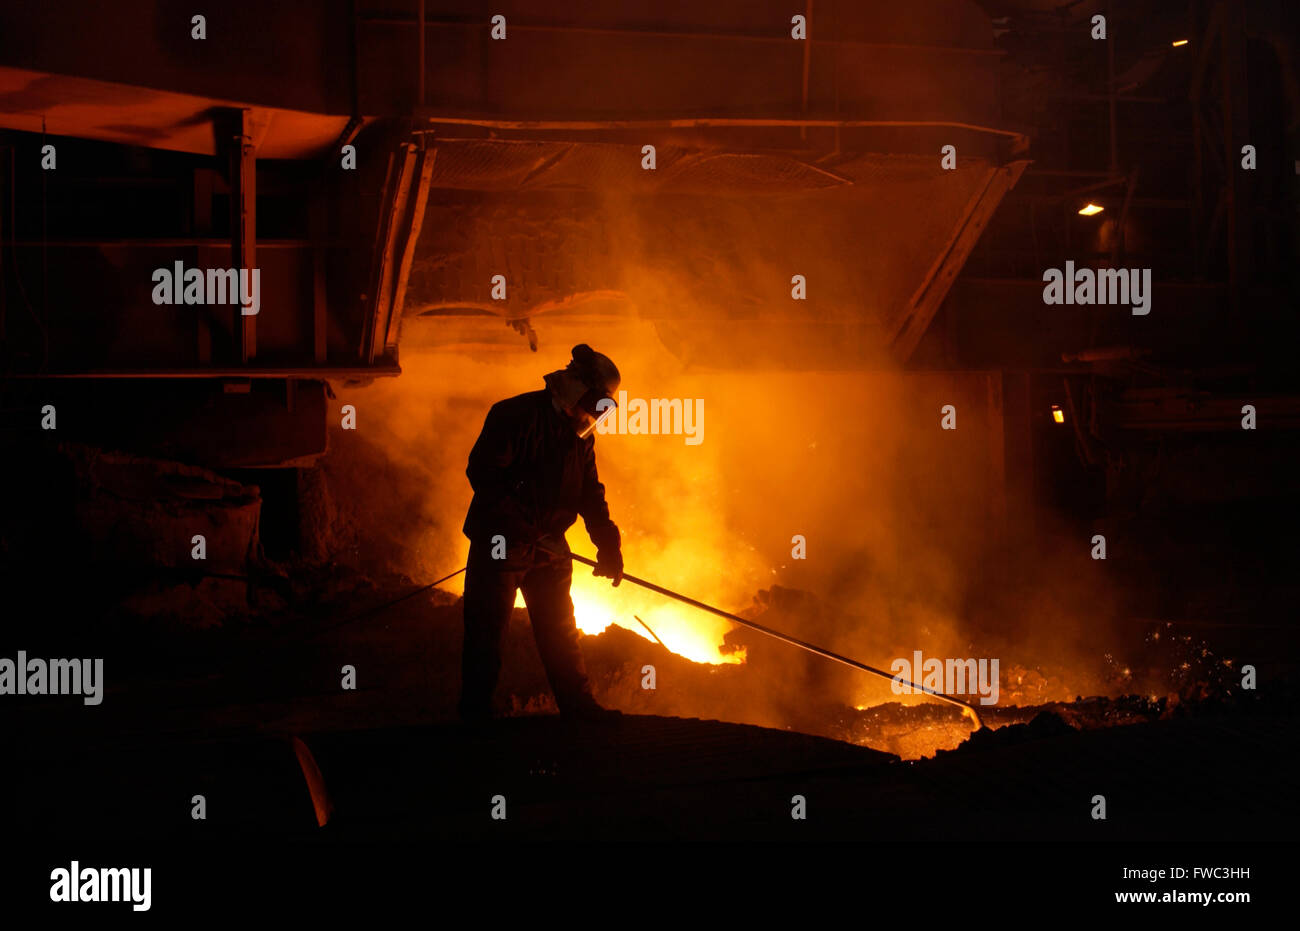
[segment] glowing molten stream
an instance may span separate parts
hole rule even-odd
[[[572,592],[578,626],[586,634],[599,634],[612,623],[632,631],[651,641],[651,635],[635,619],[634,615],[644,620],[668,649],[695,662],[712,664],[743,663],[746,656],[743,649],[733,653],[723,653],[720,648],[725,634],[734,625],[683,605],[677,605],[660,596],[634,588],[624,581],[616,590],[606,580],[587,576],[575,575]]]
[[[653,638],[635,619],[640,616],[670,651],[698,663],[713,664],[737,664],[745,662],[746,655],[743,648],[734,652],[722,652],[724,635],[735,626],[727,621],[645,590],[625,581],[617,588],[612,587],[608,579],[592,577],[590,567],[575,563],[571,590],[577,625],[585,635],[598,635],[613,623],[653,642]],[[521,592],[516,594],[516,607],[525,607]]]

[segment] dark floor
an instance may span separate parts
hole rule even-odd
[[[48,839],[288,839],[314,844],[385,840],[790,840],[859,840],[865,836],[916,840],[1224,840],[1288,838],[1300,827],[1292,781],[1296,738],[1292,705],[1272,682],[1261,701],[1184,707],[1121,726],[1073,727],[1057,717],[985,732],[956,750],[914,762],[856,745],[795,732],[698,718],[727,717],[745,686],[745,667],[711,668],[687,662],[626,631],[583,640],[601,700],[634,713],[611,725],[575,725],[545,713],[511,717],[475,731],[454,723],[460,610],[453,598],[422,596],[375,617],[345,624],[354,607],[381,604],[386,596],[369,591],[327,618],[134,641],[109,627],[68,641],[103,647],[108,688],[103,705],[88,708],[73,698],[8,697],[0,711],[7,755],[4,822]],[[522,611],[517,613],[506,646],[507,674],[497,698],[504,712],[523,701],[545,711],[547,689]],[[306,777],[291,742],[296,736],[310,749],[334,810],[324,828],[318,826]],[[942,706],[926,706],[913,718],[943,725],[956,747],[965,726]],[[642,661],[659,664],[660,689],[650,693],[633,686]],[[68,655],[41,638],[34,622],[29,655]],[[356,667],[357,689],[339,688],[343,664]],[[205,796],[207,819],[191,819],[193,796]],[[507,818],[492,819],[493,796],[505,796]],[[804,796],[807,818],[791,818],[795,795]],[[1098,794],[1106,799],[1106,820],[1090,817]]]
[[[1300,827],[1294,784],[1296,721],[1285,688],[1271,680],[1256,701],[1148,706],[1144,700],[1075,702],[1035,717],[1000,708],[984,715],[992,726],[962,743],[967,725],[948,705],[878,706],[855,721],[879,747],[904,747],[911,727],[953,749],[912,763],[880,750],[799,732],[833,728],[819,706],[783,709],[800,726],[782,729],[703,718],[743,716],[747,669],[700,667],[626,631],[583,639],[583,648],[601,700],[633,712],[611,724],[575,724],[548,713],[545,681],[521,611],[509,631],[499,709],[539,708],[472,729],[454,722],[460,613],[454,599],[412,599],[399,610],[337,627],[359,607],[383,603],[387,595],[368,591],[319,619],[184,634],[136,633],[84,617],[75,635],[33,612],[18,645],[34,656],[70,655],[60,642],[104,658],[108,690],[97,708],[73,698],[7,697],[0,705],[0,903],[18,915],[49,904],[50,870],[70,864],[152,867],[156,915],[193,916],[196,901],[207,911],[261,916],[267,906],[296,915],[324,912],[336,927],[334,906],[398,902],[435,913],[453,903],[479,901],[495,915],[519,908],[529,921],[565,902],[589,915],[709,908],[734,919],[741,907],[770,922],[773,896],[805,921],[809,908],[868,910],[873,903],[1037,915],[1116,906],[1115,891],[1186,886],[1121,880],[1125,867],[1170,864],[1248,867],[1251,878],[1191,886],[1216,891],[1248,890],[1262,903],[1287,894],[1286,849]],[[639,689],[637,672],[644,661],[659,666],[659,690]],[[356,666],[357,689],[340,688],[341,665]],[[1105,797],[1106,820],[1093,819],[1096,795]],[[201,795],[207,817],[191,816]]]
[[[351,840],[857,840],[867,833],[904,840],[1194,840],[1287,839],[1299,827],[1291,767],[1296,755],[1295,719],[1286,700],[1197,707],[1124,726],[1075,729],[1058,717],[984,732],[956,750],[915,762],[822,736],[678,716],[689,694],[672,694],[671,659],[660,657],[663,688],[636,701],[662,702],[664,714],[630,714],[613,724],[576,724],[545,714],[515,716],[472,730],[451,720],[458,678],[445,672],[459,645],[455,603],[426,605],[307,639],[273,630],[211,636],[203,653],[174,651],[146,668],[121,652],[104,660],[110,690],[97,708],[69,698],[7,698],[3,711],[12,791],[4,793],[4,821],[49,839],[288,839],[327,844]],[[507,648],[508,675],[497,701],[546,691],[524,622],[518,617]],[[311,749],[334,810],[325,827],[319,827],[293,737]],[[603,650],[662,650],[639,637],[633,647],[605,638],[585,638],[584,647],[612,702]],[[744,666],[713,671],[686,661],[681,675],[744,676]],[[339,689],[341,663],[356,664],[357,690]],[[208,804],[207,820],[191,819],[191,799],[200,793]],[[507,819],[491,818],[494,795],[506,798]],[[807,819],[792,819],[793,796],[805,799]],[[1106,820],[1091,818],[1095,796],[1105,796]]]
[[[858,839],[864,830],[910,840],[959,837],[971,840],[1234,840],[1248,827],[1253,839],[1286,839],[1298,828],[1291,765],[1296,752],[1293,720],[1271,717],[1186,719],[1062,734],[908,763],[869,749],[799,734],[710,721],[633,715],[609,725],[567,723],[553,715],[508,719],[475,731],[457,726],[382,727],[302,735],[323,777],[334,812],[324,829],[317,827],[308,784],[289,740],[266,737],[131,740],[102,746],[10,744],[23,764],[7,821],[49,839],[226,837],[330,840],[649,839],[773,840]],[[191,797],[205,795],[209,817],[201,823],[190,818]],[[1106,821],[1090,818],[1095,794],[1106,797]],[[791,818],[794,795],[805,798],[807,819]],[[504,821],[490,816],[497,794],[507,801]]]

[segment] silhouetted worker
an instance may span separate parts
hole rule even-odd
[[[561,714],[594,720],[617,717],[619,713],[599,706],[591,692],[581,651],[570,590],[572,565],[567,555],[565,533],[580,513],[597,551],[596,576],[608,577],[616,587],[624,577],[620,533],[610,516],[596,468],[593,434],[599,421],[616,407],[612,397],[620,384],[620,373],[610,359],[583,344],[574,347],[567,368],[544,375],[546,388],[495,403],[470,454],[466,472],[474,492],[463,530],[470,541],[464,596],[463,678],[459,714],[468,722],[491,717],[491,703],[501,667],[500,648],[518,588],[522,590],[539,651]]]

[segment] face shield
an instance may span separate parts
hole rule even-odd
[[[617,410],[617,403],[611,398],[593,389],[588,391],[579,402],[578,409],[581,413],[584,424],[578,432],[579,437],[584,439],[592,435],[600,425]]]

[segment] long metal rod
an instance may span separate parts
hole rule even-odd
[[[805,34],[802,67],[802,79],[801,112],[806,114],[808,110],[811,50],[812,45]],[[805,0],[806,4],[805,17],[805,29],[813,19],[812,14],[813,0]],[[800,140],[807,140],[807,127],[800,127]]]
[[[789,42],[787,33],[760,35],[732,33],[690,32],[643,29],[617,29],[597,27],[563,26],[532,23],[518,23],[511,21],[509,30],[516,32],[550,32],[609,36],[640,39],[645,38],[688,39],[711,41],[717,40],[762,43],[772,45]],[[809,38],[807,42],[829,45],[840,45],[851,48],[913,51],[923,53],[948,53],[992,57],[1003,57],[1007,54],[1003,49],[871,42],[846,39],[816,40]],[[416,17],[400,15],[372,15],[356,17],[359,24],[369,26],[418,26]],[[425,18],[425,28],[449,28],[480,29],[480,22]]]
[[[426,101],[425,87],[426,83],[426,60],[425,0],[418,0],[418,104],[423,107]]]
[[[657,119],[625,120],[535,119],[531,120],[478,117],[427,109],[416,115],[429,122],[503,129],[532,130],[555,130],[670,129],[727,127],[750,128],[785,127],[869,128],[928,128],[961,129],[1003,136],[1021,141],[1028,138],[1021,132],[965,122],[940,120],[899,120],[835,119],[815,117],[784,118],[718,117],[692,117]]]
[[[634,614],[634,618],[648,631],[655,641],[666,648],[666,646],[653,630],[638,616]]]
[[[622,579],[646,589],[724,618],[805,650],[854,668],[894,681],[909,685],[916,690],[958,706],[970,712],[978,730],[983,726],[977,710],[967,702],[917,684],[901,677],[740,617],[734,614],[632,575],[624,573]],[[589,566],[596,567],[598,562],[574,553],[562,553],[543,547],[538,547],[557,556],[565,556]]]
[[[1109,143],[1109,171],[1113,174],[1119,174],[1118,138],[1117,95],[1115,68],[1115,34],[1109,34],[1106,41],[1107,53],[1107,72]],[[1106,9],[1108,22],[1115,23],[1113,2]]]
[[[6,373],[5,378],[54,380],[89,379],[206,379],[227,378],[250,379],[289,379],[318,380],[398,376],[402,372],[398,365],[383,364],[371,366],[234,367],[198,367],[183,369],[123,369],[61,373],[17,372]]]

